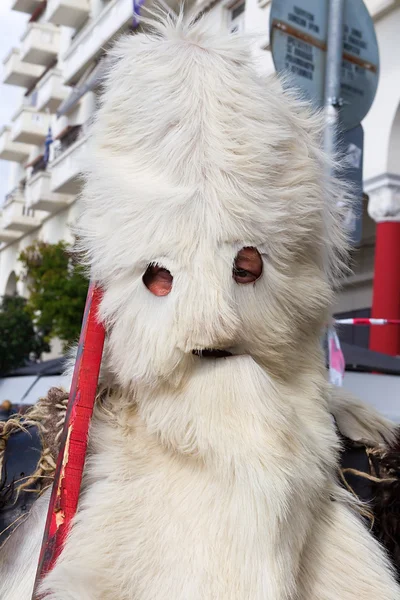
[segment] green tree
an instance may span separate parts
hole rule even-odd
[[[36,332],[33,325],[32,319],[27,310],[26,301],[23,297],[16,296],[4,296],[1,301],[0,306],[0,374],[5,374],[14,369],[23,366],[29,358],[39,358],[42,352],[48,352],[50,349],[40,333]]]
[[[53,337],[59,337],[64,343],[64,350],[79,337],[88,286],[88,280],[85,275],[83,267],[75,262],[70,247],[64,240],[54,245],[38,241],[21,252],[19,257],[24,269],[22,276],[28,282],[29,297],[27,303],[27,308],[32,316],[34,324],[38,329],[47,333],[47,342]]]

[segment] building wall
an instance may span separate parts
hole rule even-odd
[[[398,3],[387,0],[368,0],[367,5],[375,19],[375,26],[380,52],[380,77],[377,93],[371,109],[363,122],[364,132],[364,188],[369,196],[369,203],[365,203],[363,218],[363,237],[360,249],[356,253],[354,265],[354,275],[350,277],[338,299],[337,312],[356,311],[372,307],[376,222],[370,218],[370,214],[376,219],[384,210],[383,205],[387,195],[393,193],[384,182],[387,176],[400,175],[400,57],[398,35],[400,28],[400,7]]]
[[[399,128],[400,122],[399,108],[400,104],[400,53],[398,36],[400,29],[400,6],[399,6],[378,20],[375,25],[379,45],[380,57],[380,76],[378,89],[372,108],[364,120],[365,140],[364,175],[366,181],[389,171],[400,175],[400,129],[393,140],[394,127]]]
[[[398,401],[400,393],[400,376],[394,376],[368,373],[346,372],[344,379],[344,388],[355,395],[359,398],[379,411],[382,415],[400,425],[400,407]]]
[[[10,175],[9,190],[21,184],[25,185],[25,198],[37,198],[51,204],[51,210],[32,210],[29,216],[34,224],[39,217],[40,222],[27,231],[19,233],[16,239],[10,240],[0,220],[0,240],[2,233],[7,238],[0,247],[0,295],[4,294],[12,273],[18,275],[20,268],[17,258],[21,250],[36,239],[53,243],[62,239],[73,240],[72,229],[78,215],[75,199],[80,188],[79,171],[79,151],[84,151],[86,125],[96,108],[97,94],[96,88],[84,95],[68,113],[58,118],[54,104],[49,114],[53,137],[58,138],[51,146],[51,159],[45,170],[35,173],[34,159],[44,154],[44,139],[32,147],[27,158],[14,163]],[[372,108],[364,122],[365,136],[364,174],[366,182],[387,172],[400,174],[400,52],[396,52],[400,27],[400,8],[397,2],[389,0],[367,0],[368,7],[375,19],[381,59],[381,71],[378,92]],[[50,74],[57,70],[60,74],[60,83],[65,99],[71,96],[74,85],[77,89],[88,80],[97,61],[110,41],[110,31],[116,37],[120,31],[128,30],[132,20],[132,0],[90,0],[90,10],[77,29],[60,25],[59,53],[56,64],[50,70]],[[254,51],[258,58],[260,71],[265,75],[274,72],[268,33],[270,0],[246,0],[242,11],[239,2],[234,3],[224,0],[211,4],[205,0],[195,0],[190,10],[210,13],[216,28],[234,29],[254,33]],[[353,254],[354,274],[349,277],[339,295],[335,311],[342,314],[371,308],[375,235],[375,223],[368,214],[368,201],[364,205],[363,238],[360,247]],[[40,90],[49,76],[48,72],[24,101],[29,104],[36,90]],[[42,25],[48,23],[49,13],[48,7],[36,22]],[[35,178],[43,179],[43,189],[40,193],[33,189]],[[49,190],[56,180],[60,182],[60,190]],[[17,282],[19,293],[26,293],[24,285]],[[0,156],[2,146],[0,136]]]

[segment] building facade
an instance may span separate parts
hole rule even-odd
[[[133,28],[133,0],[12,0],[12,8],[27,14],[27,25],[18,47],[12,48],[4,58],[2,83],[22,87],[25,92],[23,103],[17,107],[11,122],[0,125],[0,159],[11,162],[9,192],[4,200],[0,222],[0,295],[18,292],[27,294],[24,282],[18,280],[19,271],[18,254],[36,239],[54,243],[62,239],[73,241],[73,227],[78,215],[76,199],[81,187],[80,168],[82,158],[87,150],[87,129],[98,103],[100,78],[106,49],[120,34]],[[400,250],[400,77],[400,52],[396,50],[400,28],[400,2],[396,0],[366,0],[367,7],[374,18],[380,51],[381,69],[378,92],[372,108],[363,123],[365,134],[363,231],[361,244],[353,253],[354,274],[348,277],[338,299],[336,310],[339,315],[366,316],[372,313],[380,317],[400,318],[400,269],[396,268]],[[274,70],[269,45],[269,14],[272,0],[240,0],[234,3],[223,0],[195,0],[186,7],[196,13],[210,12],[214,24],[227,30],[257,33],[254,44],[262,72],[271,74]],[[349,332],[353,342],[363,345],[375,344],[375,349],[389,349],[392,354],[400,354],[400,334],[393,327],[388,340],[369,340],[368,330]],[[374,272],[381,271],[373,293]],[[392,299],[388,304],[387,291]],[[377,289],[385,292],[377,295]]]

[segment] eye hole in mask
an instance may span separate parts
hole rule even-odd
[[[263,269],[263,264],[261,256],[257,249],[252,247],[243,247],[238,253],[234,261],[233,272],[233,279],[239,284],[248,284],[253,283],[261,277]]]
[[[172,288],[173,277],[169,271],[163,267],[155,264],[150,264],[147,269],[142,278],[143,283],[147,287],[150,292],[156,296],[165,296],[169,294]]]

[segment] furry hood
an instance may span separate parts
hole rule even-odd
[[[346,246],[338,207],[345,194],[342,186],[326,179],[327,160],[321,149],[322,119],[275,78],[263,78],[258,74],[249,38],[213,33],[206,19],[192,23],[180,18],[166,18],[147,24],[151,31],[121,38],[111,53],[111,65],[105,79],[103,99],[93,126],[79,230],[81,246],[92,275],[105,290],[100,312],[108,331],[106,354],[109,367],[120,385],[155,385],[168,379],[175,387],[192,374],[196,364],[192,352],[206,348],[233,349],[234,354],[248,354],[278,377],[286,376],[288,364],[296,362],[298,372],[310,368],[311,362],[320,366],[319,335],[332,303],[332,284],[340,270]],[[256,250],[262,263],[262,274],[252,286],[238,285],[232,274],[239,252],[248,247]],[[159,269],[170,279],[171,289],[162,297],[155,297],[146,286],[147,269]]]

